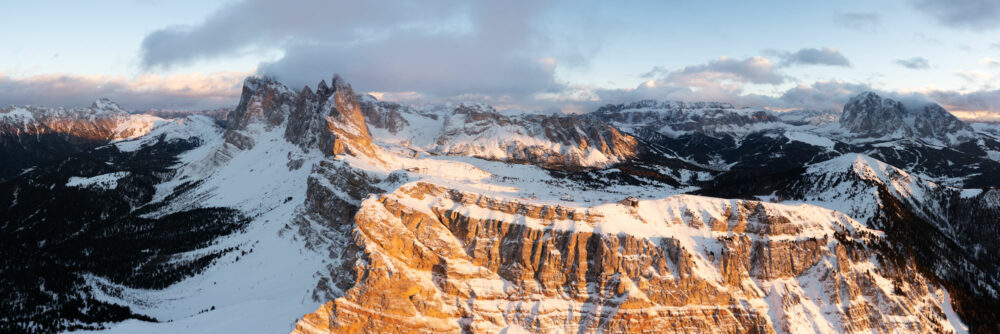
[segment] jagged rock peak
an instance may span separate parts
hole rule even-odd
[[[125,112],[119,105],[108,98],[104,98],[102,97],[92,103],[91,110],[98,111]]]
[[[315,96],[315,94],[311,88],[307,85],[306,86],[305,85],[301,91],[300,90],[299,98],[306,97],[310,97]]]
[[[923,101],[907,103],[892,99],[883,97],[873,91],[865,91],[851,98],[845,106],[840,121],[841,125],[852,133],[861,137],[876,138],[880,137],[893,138],[910,138],[947,145],[953,145],[971,140],[975,138],[974,130],[970,126],[953,115],[936,103]]]
[[[320,81],[317,85],[317,94],[322,95],[326,95],[329,93],[330,89],[329,85],[326,83],[325,79]]]
[[[241,149],[253,147],[255,140],[251,125],[261,125],[265,130],[284,125],[285,137],[288,141],[301,147],[305,150],[317,149],[329,155],[337,155],[345,153],[356,155],[374,156],[374,150],[364,117],[361,113],[357,99],[349,84],[339,76],[334,76],[332,87],[324,80],[319,83],[315,92],[307,86],[298,92],[293,91],[273,78],[267,77],[249,77],[244,82],[243,92],[239,105],[229,115],[229,127],[225,135],[227,142]]]
[[[292,92],[292,90],[285,86],[274,77],[268,76],[250,76],[244,79],[243,92],[244,98],[248,91],[252,93],[264,89],[271,89],[278,90],[282,92]]]
[[[357,97],[348,83],[338,75],[334,75],[331,81],[332,85],[328,85],[325,80],[319,82],[315,96],[304,91],[300,94],[289,122],[286,133],[286,138],[290,141],[304,147],[315,145],[326,154],[338,155],[346,153],[357,156],[375,157],[376,153],[368,128]]]
[[[344,80],[339,74],[335,74],[332,80],[332,85],[335,91],[336,90],[340,90],[344,89],[348,90],[352,90],[352,89],[349,83]]]

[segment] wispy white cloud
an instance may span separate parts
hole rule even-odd
[[[881,24],[882,19],[880,14],[876,12],[836,12],[834,15],[834,23],[842,27],[857,30],[867,30],[869,31],[877,29]]]
[[[952,72],[957,76],[971,83],[985,83],[992,82],[996,75],[979,71],[959,70]]]

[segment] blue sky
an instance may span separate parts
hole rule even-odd
[[[780,109],[837,109],[849,95],[868,88],[898,95],[923,94],[966,116],[1000,113],[1000,2],[994,0],[794,1],[509,1],[498,3],[449,0],[421,1],[331,1],[305,0],[274,2],[258,0],[204,1],[117,0],[96,2],[54,1],[5,2],[0,5],[4,18],[0,24],[0,104],[82,105],[105,95],[130,108],[198,109],[234,105],[244,76],[259,74],[273,75],[297,89],[340,73],[358,89],[386,99],[405,101],[486,101],[503,108],[544,110],[587,111],[599,105],[637,99],[715,100]]]

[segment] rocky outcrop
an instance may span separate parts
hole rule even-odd
[[[713,102],[699,102],[689,103],[670,101],[643,100],[625,104],[613,104],[605,105],[589,115],[594,118],[617,125],[624,128],[636,130],[643,129],[661,133],[668,136],[675,136],[686,133],[698,133],[711,136],[730,135],[739,135],[743,132],[758,130],[769,127],[783,126],[782,120],[766,110],[758,109],[735,108],[732,104]]]
[[[909,105],[889,98],[884,98],[873,92],[865,92],[851,98],[844,108],[840,123],[842,127],[859,137],[876,138],[907,138],[939,143],[947,145],[955,145],[969,141],[976,138],[974,129],[970,126],[945,110],[939,104],[922,102]]]
[[[790,111],[778,112],[774,114],[783,121],[792,125],[802,125],[823,126],[829,124],[838,122],[840,118],[841,113],[833,110],[792,110]]]
[[[357,156],[375,157],[375,150],[363,115],[356,96],[350,85],[338,76],[334,76],[331,87],[324,82],[319,84],[315,93],[306,88],[300,93],[295,102],[295,107],[286,130],[286,138],[291,142],[304,147],[317,146],[324,152],[329,152],[334,155],[346,153]]]
[[[271,78],[250,77],[245,80],[240,103],[230,114],[227,119],[229,125],[224,136],[226,142],[240,149],[246,149],[253,146],[255,136],[259,133],[284,125],[284,139],[306,150],[316,149],[328,156],[347,154],[377,159],[376,152],[357,98],[350,85],[338,76],[334,76],[331,87],[324,80],[319,83],[315,92],[307,86],[297,93]]]
[[[906,265],[871,260],[878,255],[880,235],[843,215],[813,207],[796,208],[750,201],[711,199],[693,196],[678,196],[656,201],[642,201],[636,209],[617,204],[586,208],[569,208],[493,198],[421,182],[363,201],[356,217],[355,245],[364,252],[364,261],[355,261],[356,282],[346,293],[300,320],[295,332],[497,332],[507,328],[522,328],[532,332],[675,332],[760,333],[808,331],[837,332],[946,331],[951,327],[939,305],[945,293]]]
[[[319,277],[316,286],[313,290],[313,299],[319,301],[330,300],[341,296],[353,285],[356,273],[352,269],[360,250],[351,239],[354,228],[353,217],[358,211],[362,199],[373,193],[381,193],[380,189],[375,186],[380,180],[351,168],[341,161],[321,161],[313,167],[307,183],[306,200],[283,233],[294,233],[305,242],[306,247],[312,250],[328,254],[328,258],[334,260],[327,264],[327,271],[317,273]]]
[[[596,168],[631,159],[638,154],[639,146],[637,140],[606,123],[577,115],[547,115],[526,113],[519,115],[506,115],[487,105],[479,104],[464,104],[456,106],[429,106],[421,109],[388,102],[377,101],[371,96],[362,97],[361,106],[366,118],[370,120],[369,125],[378,130],[377,139],[416,150],[436,154],[472,156],[487,159],[532,164],[554,169],[560,168],[581,169]]]

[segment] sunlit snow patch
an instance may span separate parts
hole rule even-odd
[[[70,177],[66,185],[68,187],[77,187],[84,188],[95,187],[108,190],[117,188],[119,179],[129,176],[130,172],[125,171],[123,172],[118,172],[103,174],[91,177]]]

